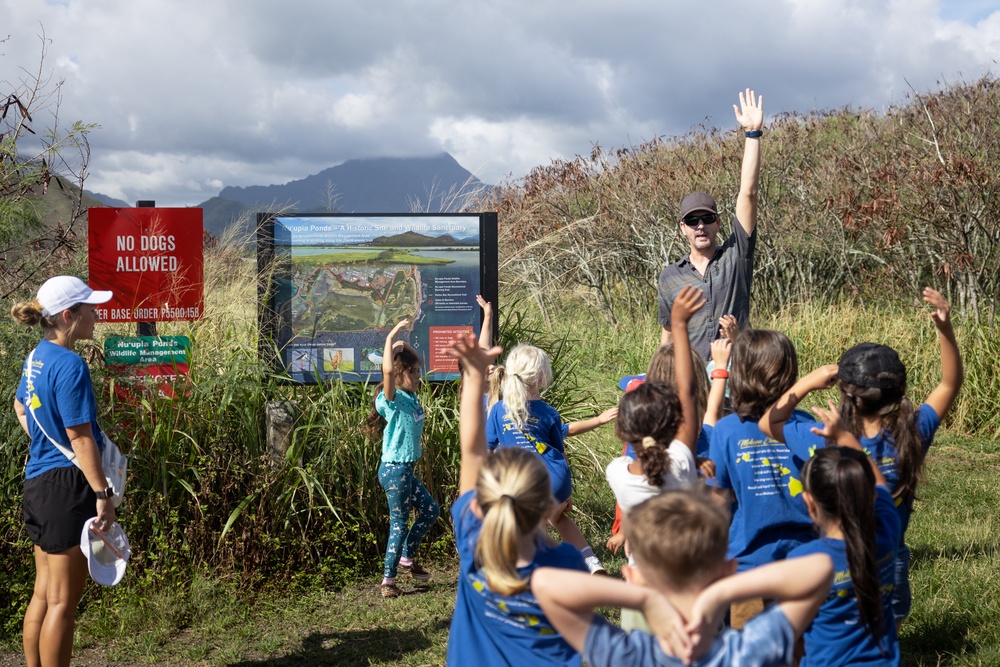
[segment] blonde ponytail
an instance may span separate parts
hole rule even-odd
[[[503,398],[508,418],[517,428],[522,429],[529,414],[528,401],[531,388],[541,392],[551,383],[553,375],[548,355],[542,350],[530,345],[522,344],[513,348],[506,359],[505,366],[507,375],[502,384]]]
[[[42,307],[40,303],[37,299],[32,299],[27,301],[15,303],[12,307],[10,312],[13,319],[18,323],[22,325],[32,327],[41,324],[44,329],[56,328],[54,318],[44,316]]]
[[[540,458],[530,451],[517,448],[501,448],[489,457],[481,470],[476,489],[477,500],[483,513],[483,521],[475,551],[477,562],[482,569],[490,591],[501,595],[508,596],[527,590],[528,580],[519,575],[517,568],[519,538],[537,530],[549,509],[551,498],[551,484],[547,470]]]

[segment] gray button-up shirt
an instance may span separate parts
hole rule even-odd
[[[694,314],[688,326],[691,345],[706,361],[710,359],[710,345],[719,336],[719,319],[726,314],[735,315],[741,330],[749,327],[750,295],[756,237],[756,229],[748,236],[739,221],[733,220],[734,231],[711,259],[703,277],[691,262],[689,254],[663,270],[658,281],[659,323],[669,330],[671,326],[671,311],[674,300],[684,286],[691,285],[703,290],[706,303],[704,307]]]

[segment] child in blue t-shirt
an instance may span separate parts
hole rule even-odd
[[[460,408],[460,437],[461,461],[458,498],[451,508],[460,565],[456,602],[450,629],[447,656],[447,665],[487,664],[526,667],[533,665],[580,666],[579,654],[557,634],[536,601],[530,585],[533,572],[543,566],[587,571],[579,551],[571,545],[552,542],[545,532],[545,521],[553,506],[550,476],[540,456],[521,448],[505,447],[490,455],[485,438],[482,398],[488,367],[501,349],[481,349],[471,334],[455,341],[448,354],[461,360],[464,372]]]
[[[792,664],[795,642],[810,622],[831,586],[834,566],[825,553],[785,560],[734,575],[735,563],[727,558],[729,514],[705,493],[669,491],[642,502],[626,515],[625,528],[638,567],[622,566],[627,582],[601,577],[590,577],[563,570],[539,569],[532,578],[532,588],[548,618],[565,640],[579,651],[590,667],[679,666],[694,663],[702,667],[745,666],[767,667]],[[723,616],[733,602],[750,598],[773,598],[777,603],[749,622],[743,631],[729,629],[717,634]],[[639,630],[627,632],[594,614],[595,607],[619,606],[642,611],[655,634]]]
[[[736,559],[741,572],[784,558],[791,550],[816,537],[801,492],[800,469],[809,455],[807,451],[794,451],[762,433],[758,421],[768,407],[794,383],[798,375],[796,350],[786,335],[776,330],[750,329],[741,332],[733,344],[729,388],[733,413],[719,420],[712,436],[710,456],[717,469],[713,483],[732,503],[733,516],[729,536],[729,558]],[[733,606],[731,624],[737,628],[763,608],[763,600],[749,600]],[[811,419],[808,415],[801,413],[796,418]]]
[[[832,588],[813,622],[804,634],[805,654],[800,666],[820,665],[834,667],[859,664],[892,667],[900,664],[900,654],[892,608],[895,555],[902,531],[899,517],[885,479],[875,462],[866,455],[857,439],[847,430],[831,403],[830,410],[814,409],[824,422],[823,428],[813,427],[813,432],[840,445],[820,449],[805,465],[802,471],[805,498],[810,513],[820,530],[820,538],[794,549],[790,557],[821,553],[832,557],[836,574]]]
[[[422,454],[421,440],[425,414],[416,396],[420,380],[420,360],[415,350],[404,341],[394,341],[395,336],[410,323],[405,318],[391,330],[386,339],[382,363],[383,382],[378,386],[368,421],[369,433],[381,435],[382,451],[378,479],[387,496],[389,509],[390,531],[387,543],[381,592],[384,598],[397,597],[401,592],[396,583],[397,570],[403,570],[416,580],[427,581],[431,575],[414,561],[421,541],[438,517],[441,509],[415,474],[415,464]],[[411,509],[416,511],[417,518],[407,530]]]
[[[841,394],[840,413],[844,423],[879,467],[895,500],[902,528],[896,559],[894,614],[897,624],[906,618],[912,605],[909,583],[909,550],[905,544],[905,536],[924,459],[940,423],[958,395],[964,379],[961,357],[950,319],[950,306],[940,293],[928,287],[924,289],[922,298],[934,308],[931,318],[938,331],[941,362],[941,381],[917,410],[906,396],[907,381],[906,368],[892,347],[862,342],[843,353],[838,365],[823,366],[800,379],[761,419],[761,428],[794,450],[822,447],[825,441],[813,432],[814,421],[787,418],[804,397],[812,391],[838,386]]]
[[[541,458],[550,475],[552,492],[558,504],[550,519],[563,540],[579,548],[591,573],[606,573],[603,566],[590,547],[582,533],[567,512],[571,507],[572,482],[570,469],[564,453],[564,441],[567,431],[557,410],[541,399],[540,394],[551,382],[553,376],[548,354],[533,345],[517,345],[508,355],[505,364],[506,375],[502,389],[503,396],[490,410],[486,428],[486,437],[490,451],[511,447],[531,451]]]

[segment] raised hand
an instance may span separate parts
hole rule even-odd
[[[737,319],[734,315],[730,314],[721,316],[719,321],[720,329],[720,333],[723,338],[732,341],[734,341],[739,333],[739,327]]]
[[[753,90],[749,88],[739,94],[739,99],[740,103],[739,107],[733,105],[736,120],[745,131],[753,131],[761,129],[763,122],[763,114],[762,110],[763,96],[757,96]]]
[[[950,325],[950,311],[951,307],[948,301],[937,291],[929,287],[925,287],[923,291],[923,300],[929,304],[935,309],[931,316],[934,323],[939,329],[943,326]]]
[[[389,335],[390,338],[394,338],[398,333],[410,325],[410,319],[405,318],[397,323],[390,332]]]
[[[811,411],[817,416],[823,427],[814,427],[809,430],[815,434],[842,445],[847,446],[857,445],[853,448],[860,449],[860,445],[844,424],[837,408],[833,401],[828,401],[828,408],[812,407]]]
[[[710,347],[712,360],[716,369],[727,370],[732,348],[732,341],[727,338],[720,338],[713,341]]]
[[[476,300],[483,312],[485,317],[489,317],[492,316],[492,304],[484,299],[481,295],[476,295]]]
[[[684,286],[675,299],[672,307],[671,316],[672,322],[681,323],[687,323],[695,312],[696,312],[705,305],[706,301],[703,297],[703,291],[691,286]]]
[[[484,377],[487,375],[489,368],[497,357],[503,351],[501,347],[495,346],[487,350],[480,347],[476,336],[472,333],[457,336],[450,346],[446,349],[446,353],[453,358],[461,360],[467,372],[474,372]]]

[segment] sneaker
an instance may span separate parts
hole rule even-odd
[[[593,556],[589,556],[584,559],[587,567],[591,574],[607,574],[606,570],[603,565],[599,560],[599,559]]]
[[[409,575],[414,579],[421,581],[428,581],[431,577],[430,573],[422,568],[415,562],[409,565],[398,564],[398,570]]]
[[[399,597],[402,593],[400,589],[394,584],[381,584],[380,588],[381,590],[381,595],[383,599]]]

